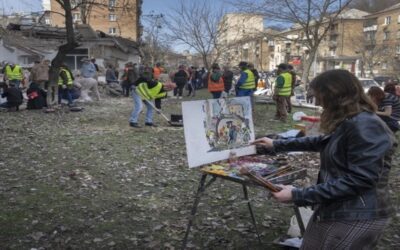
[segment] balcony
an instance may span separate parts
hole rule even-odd
[[[363,31],[366,32],[377,31],[378,27],[378,25],[372,25],[370,26],[364,27]]]
[[[338,44],[339,43],[335,40],[329,40],[328,43],[329,48],[336,48]]]

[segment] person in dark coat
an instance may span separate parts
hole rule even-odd
[[[234,74],[233,73],[229,68],[230,67],[226,66],[225,65],[223,75],[224,87],[224,91],[229,94],[229,92],[232,86]]]
[[[177,88],[174,89],[174,96],[177,96],[177,98],[182,98],[183,90],[184,87],[187,83],[189,78],[189,74],[188,73],[185,69],[185,67],[184,65],[180,65],[177,73],[175,73],[173,81],[176,83],[177,87]]]
[[[23,101],[23,97],[22,93],[20,89],[16,87],[14,83],[9,83],[10,86],[5,88],[3,93],[2,96],[3,98],[7,98],[7,102],[4,103],[0,105],[0,107],[5,108],[6,108],[10,111],[14,109],[17,111],[19,111],[19,107],[22,103]]]
[[[123,92],[126,97],[129,97],[130,90],[134,84],[135,82],[139,77],[138,78],[138,73],[135,66],[137,65],[130,62],[126,64],[122,78],[122,84]]]
[[[42,89],[40,85],[35,82],[32,82],[27,90],[28,101],[27,104],[27,109],[41,109],[46,106],[46,92]]]

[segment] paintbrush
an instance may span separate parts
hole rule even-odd
[[[241,167],[239,170],[240,174],[248,176],[251,179],[269,190],[273,192],[278,192],[283,189],[279,187],[268,181],[264,179],[260,176],[250,170],[246,167]]]
[[[292,170],[292,166],[287,165],[277,169],[276,171],[271,174],[267,176],[267,179],[269,179],[279,176],[288,172],[291,170]]]

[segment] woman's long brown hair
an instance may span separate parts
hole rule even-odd
[[[323,73],[318,76],[310,83],[310,87],[314,90],[317,104],[321,105],[324,109],[321,115],[321,121],[320,128],[323,133],[332,133],[342,121],[363,111],[375,112],[376,106],[369,97],[365,94],[360,82],[353,74],[346,70],[331,70]]]

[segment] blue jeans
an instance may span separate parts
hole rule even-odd
[[[68,101],[68,105],[72,105],[73,104],[72,89],[70,88],[62,89],[59,85],[58,96],[58,103],[60,104],[62,99],[67,99]]]
[[[213,99],[219,99],[221,96],[222,92],[211,92],[211,93],[213,97]]]
[[[253,95],[253,91],[255,90],[249,89],[238,89],[236,93],[237,98],[238,97],[247,96],[251,96]]]
[[[9,80],[9,83],[14,83],[15,87],[18,88],[20,87],[21,81],[22,80],[18,80],[14,79],[15,80]]]
[[[133,88],[132,91],[132,96],[134,104],[134,107],[129,121],[132,123],[138,123],[138,121],[139,115],[143,107],[143,103],[140,96],[137,94],[135,88]],[[143,101],[146,106],[147,111],[146,114],[145,122],[148,123],[152,123],[153,113],[153,108],[147,101]]]

